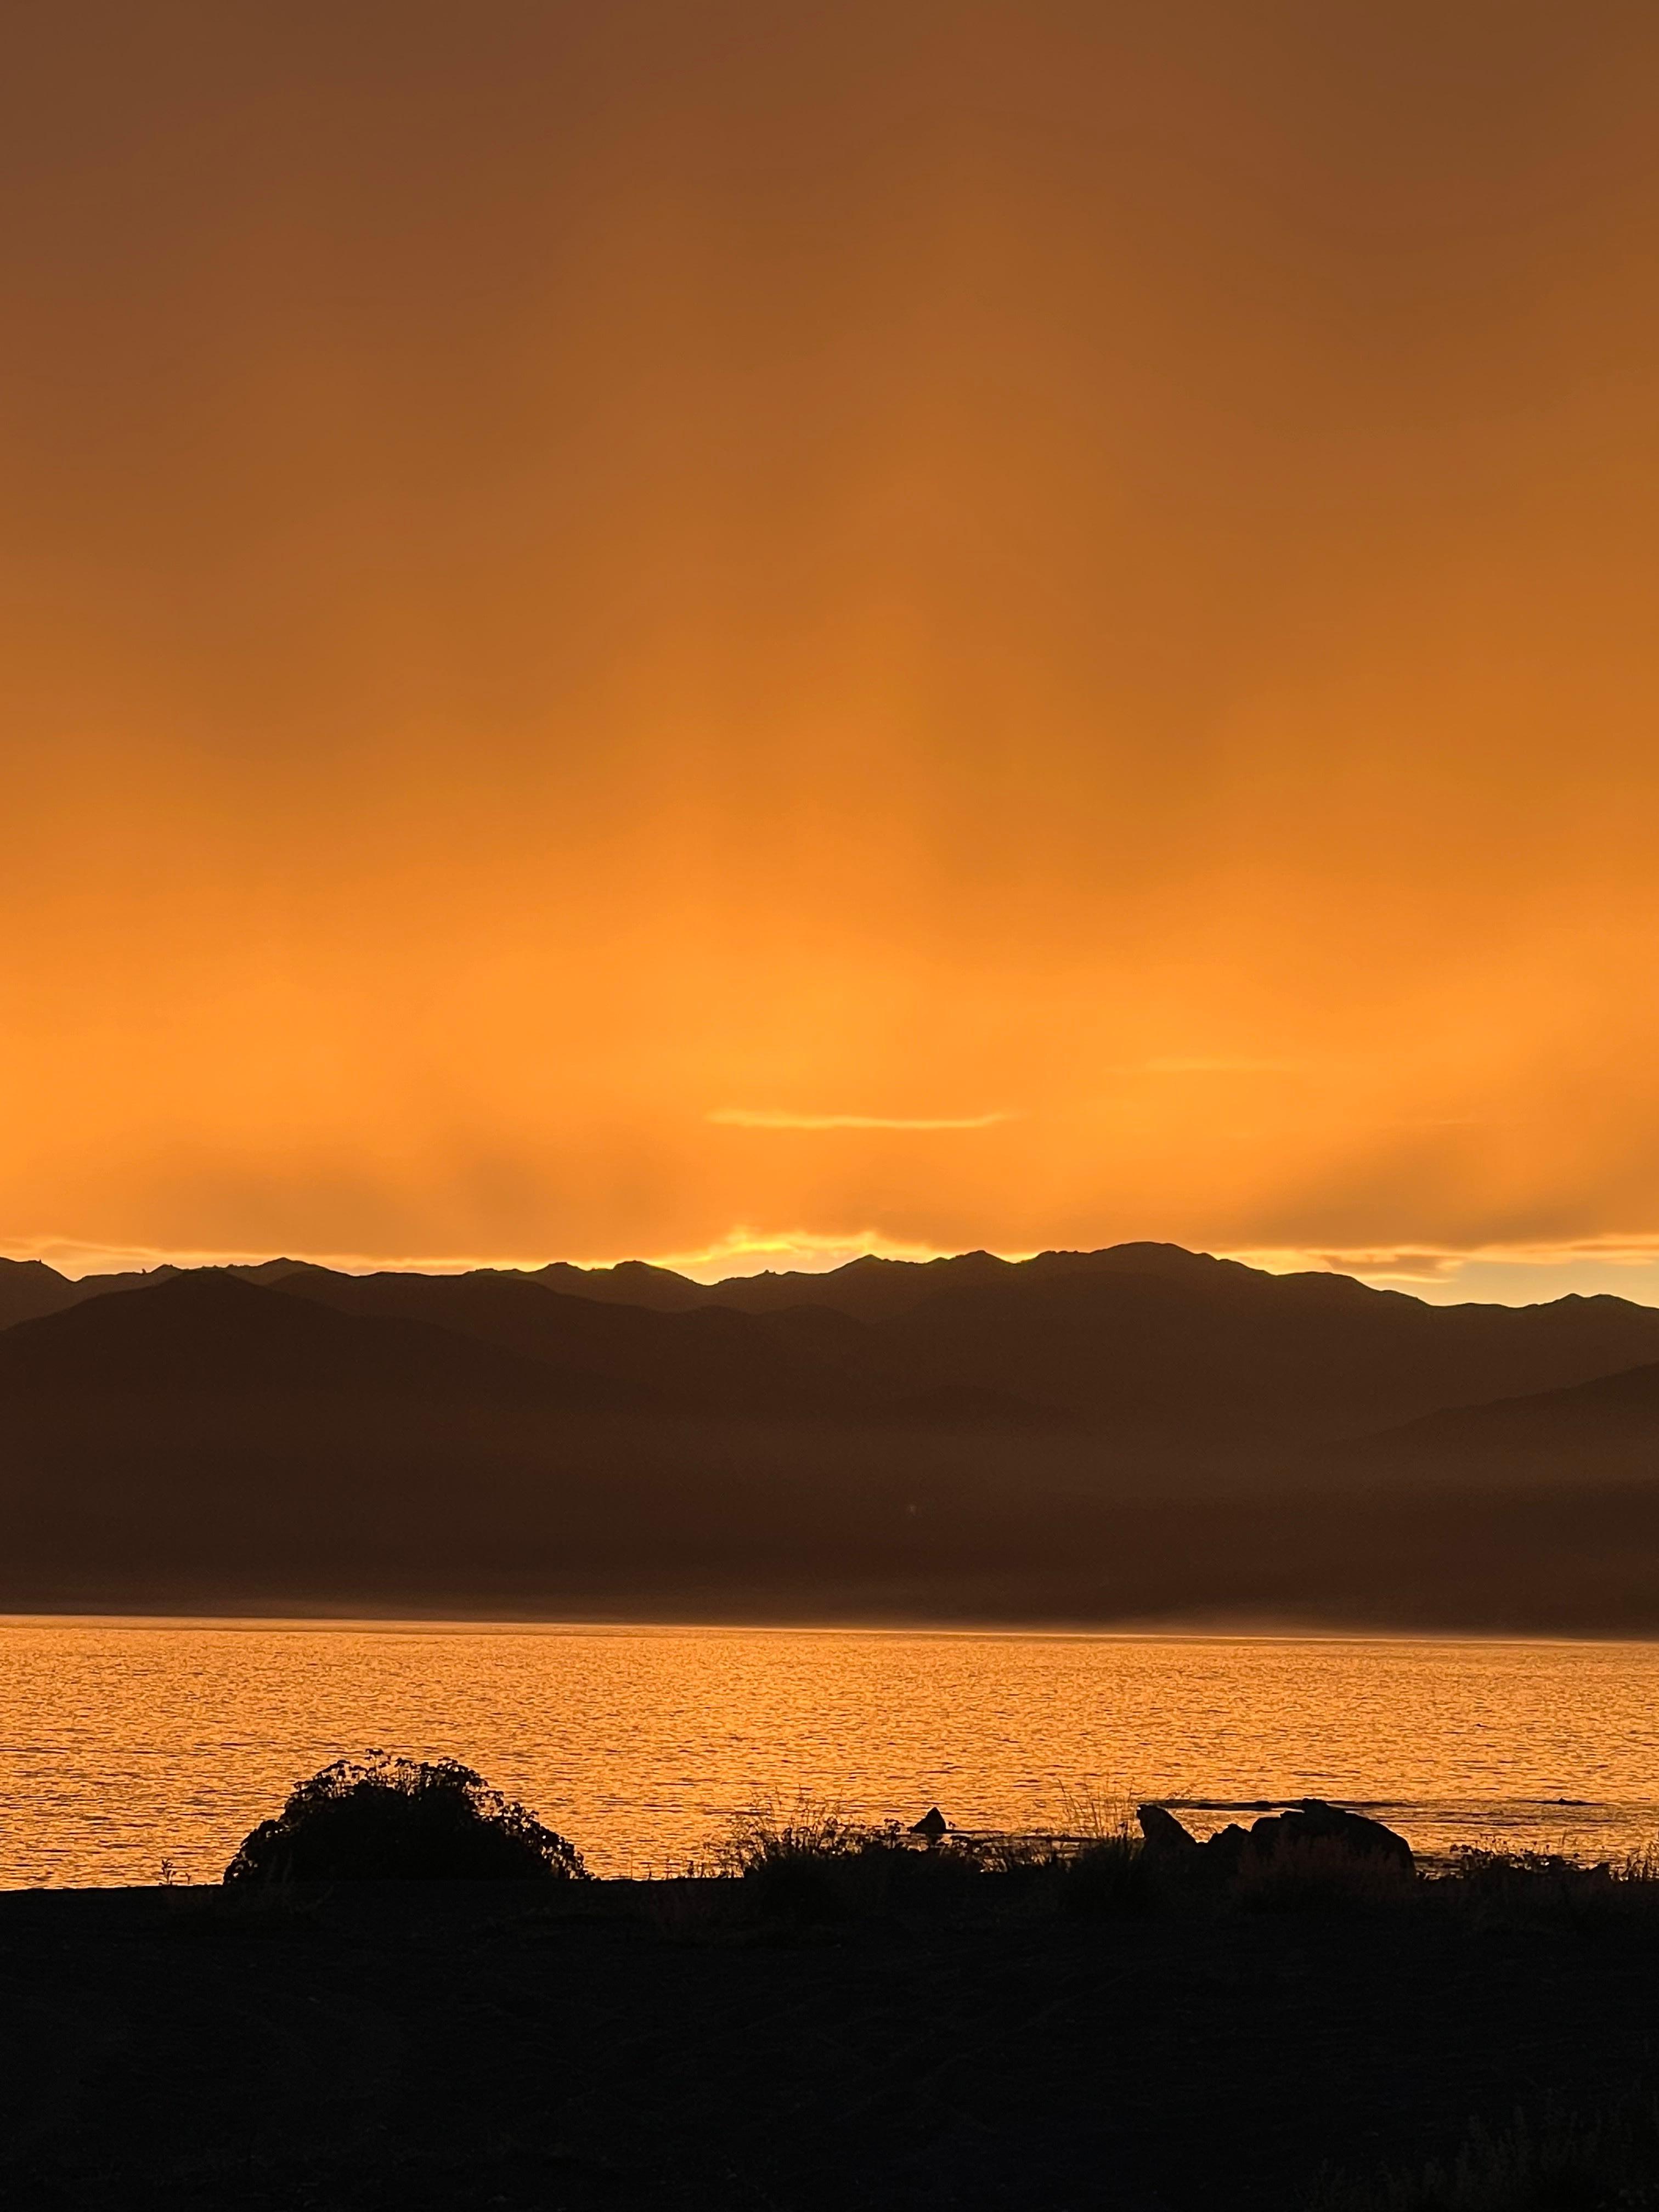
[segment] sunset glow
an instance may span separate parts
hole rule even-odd
[[[224,9],[39,11],[13,28],[2,157],[13,182],[5,356],[0,1249],[70,1268],[292,1251],[362,1267],[661,1258],[699,1274],[984,1247],[1010,1255],[1150,1237],[1467,1297],[1605,1287],[1659,1300],[1659,1054],[1654,350],[1659,19],[1638,8],[1181,5],[1165,8],[443,9]]]

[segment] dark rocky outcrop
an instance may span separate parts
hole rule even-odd
[[[1137,1808],[1137,1817],[1149,1855],[1187,1860],[1204,1848],[1176,1817],[1158,1804],[1146,1804]]]
[[[1263,1815],[1248,1829],[1232,1823],[1200,1844],[1166,1808],[1151,1803],[1138,1808],[1137,1815],[1148,1854],[1174,1868],[1225,1881],[1285,1856],[1316,1848],[1323,1854],[1375,1862],[1409,1876],[1414,1870],[1413,1855],[1407,1840],[1379,1821],[1312,1797],[1279,1814]]]

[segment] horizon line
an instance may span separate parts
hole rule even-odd
[[[629,1264],[652,1267],[708,1287],[764,1273],[828,1274],[864,1258],[921,1266],[981,1252],[1015,1267],[1049,1252],[1086,1255],[1136,1243],[1159,1243],[1277,1275],[1311,1273],[1347,1277],[1367,1285],[1450,1303],[1530,1304],[1571,1293],[1547,1281],[1562,1270],[1656,1271],[1653,1284],[1601,1292],[1659,1305],[1659,1234],[1489,1243],[1463,1247],[1432,1244],[1358,1247],[1284,1245],[1188,1246],[1172,1238],[1117,1238],[1098,1244],[1056,1244],[1000,1250],[984,1245],[939,1248],[886,1237],[873,1230],[843,1237],[809,1232],[768,1234],[741,1226],[699,1250],[574,1260],[514,1255],[424,1255],[328,1252],[295,1247],[279,1252],[106,1243],[60,1237],[7,1239],[0,1250],[16,1262],[36,1261],[72,1280],[100,1274],[211,1267],[257,1268],[283,1259],[349,1274],[384,1273],[440,1275],[485,1272],[533,1273],[556,1265],[599,1275]],[[1489,1284],[1451,1298],[1469,1268],[1537,1277],[1503,1297]]]

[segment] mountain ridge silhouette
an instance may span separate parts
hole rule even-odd
[[[37,1261],[0,1264],[0,1349],[14,1333],[106,1297],[194,1281],[231,1281],[355,1316],[436,1328],[593,1384],[594,1403],[629,1393],[636,1407],[752,1419],[848,1418],[945,1393],[991,1392],[1000,1404],[1136,1438],[1249,1434],[1263,1443],[1330,1440],[1377,1432],[1455,1407],[1571,1387],[1659,1358],[1659,1310],[1576,1293],[1538,1306],[1438,1305],[1324,1272],[1279,1275],[1168,1244],[1139,1243],[1011,1261],[978,1252],[919,1263],[868,1256],[823,1274],[762,1274],[705,1286],[641,1262],[599,1270],[344,1273],[286,1258],[242,1267],[66,1279]]]
[[[601,1297],[573,1294],[568,1273],[345,1273],[294,1260],[70,1282],[22,1262],[0,1273],[1,1311],[48,1305],[0,1329],[0,1601],[18,1606],[309,1602],[712,1615],[1103,1620],[1243,1607],[1399,1622],[1643,1632],[1659,1626],[1659,1312],[1613,1298],[1567,1297],[1533,1308],[1443,1307],[1329,1275],[1279,1276],[1164,1245],[1024,1261],[859,1261],[827,1277],[781,1276],[703,1286],[647,1268],[608,1271]]]

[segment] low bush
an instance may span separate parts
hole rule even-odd
[[[478,1774],[453,1759],[425,1763],[371,1751],[360,1761],[343,1758],[295,1786],[280,1814],[260,1824],[245,1838],[222,1877],[227,1884],[386,1880],[568,1880],[586,1878],[577,1849],[520,1805],[489,1789]]]

